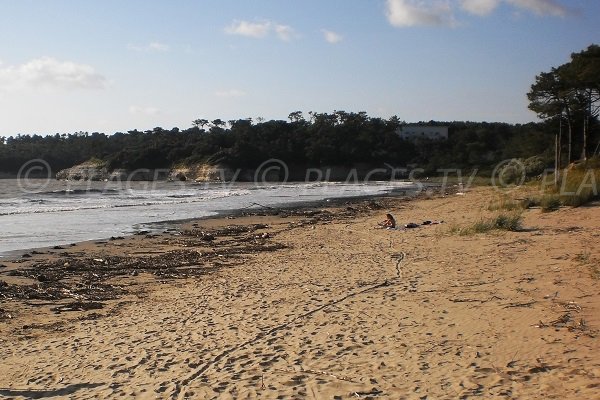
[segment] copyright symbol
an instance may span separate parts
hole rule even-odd
[[[17,183],[20,189],[27,193],[33,193],[45,189],[50,183],[52,173],[50,165],[45,161],[41,159],[33,159],[22,165],[18,172],[17,179]]]
[[[526,177],[526,168],[523,162],[517,159],[508,159],[502,161],[498,164],[497,164],[492,173],[491,180],[492,186],[496,188],[505,188],[511,185],[513,185],[517,187],[522,185],[525,181]]]
[[[289,175],[289,170],[287,164],[281,160],[277,159],[269,159],[261,164],[256,170],[254,176],[254,184],[264,183],[275,180],[281,182],[287,182]],[[276,177],[276,179],[268,179],[271,177]]]

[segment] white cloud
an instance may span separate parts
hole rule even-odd
[[[236,89],[231,89],[227,90],[219,91],[215,92],[215,95],[219,97],[226,98],[241,97],[246,95],[247,94],[243,91]]]
[[[451,7],[448,0],[425,1],[419,0],[387,0],[387,17],[390,24],[399,27],[430,26],[454,26],[455,22]]]
[[[500,0],[461,0],[461,8],[471,14],[479,16],[486,16],[490,14],[497,8],[500,3]]]
[[[431,26],[454,27],[458,25],[453,13],[458,9],[473,15],[483,17],[491,14],[503,3],[519,10],[524,10],[542,16],[550,16],[563,17],[569,14],[570,10],[556,0],[387,0],[386,13],[389,23],[394,26],[399,27]]]
[[[518,8],[525,9],[534,13],[538,15],[547,15],[563,17],[569,13],[569,9],[553,0],[505,0],[510,4]]]
[[[278,37],[282,40],[287,41],[291,40],[294,35],[294,31],[290,26],[284,25],[275,25],[274,29]]]
[[[155,115],[160,114],[160,110],[158,108],[149,106],[150,107],[144,107],[133,105],[129,107],[129,113],[133,115],[138,115],[151,116]]]
[[[323,32],[324,37],[327,42],[332,44],[336,44],[342,41],[343,40],[343,36],[335,32],[324,29],[321,30],[322,34]]]
[[[133,44],[128,45],[128,49],[135,51],[142,52],[166,52],[170,50],[170,46],[167,45],[159,42],[152,42],[146,45],[131,45]]]
[[[229,34],[243,36],[260,39],[266,37],[274,32],[278,38],[284,41],[290,41],[295,35],[293,28],[287,25],[278,24],[267,20],[259,22],[254,22],[235,20],[232,24],[225,28],[225,32]]]
[[[0,65],[0,88],[16,88],[25,86],[36,87],[55,87],[71,89],[101,89],[106,87],[107,81],[104,76],[96,72],[92,66],[85,64],[80,64],[69,61],[60,61],[51,57],[42,57],[20,65],[10,66]]]
[[[225,28],[226,33],[256,38],[262,38],[266,36],[269,32],[271,28],[271,22],[267,21],[252,23],[254,22],[242,21],[236,20],[229,26]]]

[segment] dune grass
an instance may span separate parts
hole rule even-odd
[[[488,207],[488,211],[518,211],[527,208],[525,203],[522,201],[512,199],[505,195],[498,199],[491,202]]]
[[[540,200],[540,204],[542,212],[548,212],[557,211],[560,207],[562,203],[560,197],[556,195],[543,195]]]
[[[480,220],[469,226],[464,227],[454,226],[450,227],[450,233],[462,235],[470,235],[489,232],[495,230],[516,231],[520,231],[522,228],[522,216],[520,212],[516,212],[507,214],[503,213],[491,218]]]
[[[547,188],[545,193],[548,197],[545,201],[548,206],[556,206],[557,198],[561,205],[565,206],[578,207],[598,198],[600,181],[600,160],[595,158],[583,163],[573,165],[561,173],[558,186],[552,186]],[[553,207],[546,207],[551,212]]]

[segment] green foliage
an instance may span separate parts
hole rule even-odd
[[[522,209],[526,208],[524,203],[510,199],[506,197],[503,197],[498,200],[493,202],[488,206],[488,210],[491,211],[503,210],[508,211],[522,210]]]
[[[403,123],[396,117],[385,119],[369,117],[366,113],[336,111],[332,114],[311,112],[308,120],[299,112],[290,113],[290,121],[273,120],[254,123],[248,119],[225,122],[219,119],[209,122],[205,119],[194,120],[194,126],[186,130],[156,128],[146,131],[135,130],[111,135],[96,133],[57,134],[53,136],[23,135],[8,138],[0,144],[0,171],[16,173],[23,164],[32,159],[39,158],[46,160],[54,172],[81,163],[94,157],[105,162],[108,169],[169,168],[175,165],[186,165],[205,162],[226,164],[234,168],[254,168],[270,158],[280,159],[291,166],[310,167],[363,164],[383,167],[387,164],[400,169],[412,163],[425,169],[424,176],[443,174],[439,169],[461,169],[465,177],[473,169],[492,171],[496,163],[504,159],[543,154],[552,145],[553,135],[548,123],[534,123],[523,125],[513,125],[502,123],[456,122],[423,122],[424,125],[449,125],[449,139],[445,141],[422,140],[415,142],[402,140],[396,132]]]
[[[498,174],[498,178],[500,179],[502,185],[515,184],[521,184],[525,178],[523,165],[518,159],[513,159],[508,163],[501,168]]]
[[[540,156],[534,156],[523,160],[523,165],[524,163],[526,177],[530,178],[536,176],[542,175],[548,166],[548,163]]]
[[[542,212],[551,212],[559,210],[561,203],[560,197],[559,197],[555,195],[546,195],[541,198],[540,203],[541,208]]]
[[[493,230],[520,231],[522,228],[522,218],[521,213],[512,213],[508,214],[500,214],[493,218],[481,220],[468,227],[458,228],[454,227],[451,229],[451,233],[457,233],[461,235],[469,235],[489,232]]]
[[[106,161],[104,160],[102,160],[96,157],[93,157],[88,160],[85,163],[89,165],[99,167],[103,167],[106,165]]]
[[[514,184],[521,184],[528,179],[542,175],[548,165],[546,161],[540,156],[534,156],[526,159],[513,159],[504,165],[500,169],[497,176],[499,180],[499,184],[505,185]]]
[[[598,164],[598,159],[594,158],[587,162],[574,165],[567,169],[561,172],[559,181],[557,186],[547,187],[546,193],[541,202],[542,209],[546,211],[554,211],[561,205],[577,207],[585,204],[600,197],[600,168],[595,168]]]
[[[499,214],[493,221],[493,225],[495,229],[505,230],[512,231],[518,231],[522,229],[522,225],[521,224],[522,218],[520,214]]]
[[[567,163],[571,163],[574,154],[581,154],[583,160],[590,153],[589,145],[599,138],[598,130],[593,131],[594,124],[600,112],[600,46],[593,44],[581,52],[571,54],[571,60],[565,64],[553,68],[548,72],[543,72],[536,76],[535,81],[527,94],[530,109],[538,114],[540,118],[559,121],[566,126],[567,151]],[[564,145],[563,140],[561,140],[561,152]]]

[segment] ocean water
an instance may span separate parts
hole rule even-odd
[[[332,183],[328,182],[267,184],[243,183],[204,183],[159,181],[155,182],[77,182],[69,181],[0,179],[0,257],[10,255],[19,250],[60,245],[89,240],[105,239],[114,236],[131,234],[144,230],[155,230],[165,222],[212,216],[224,212],[268,206],[282,206],[338,198],[379,195],[398,191],[414,189],[414,183],[401,181],[357,183]]]

